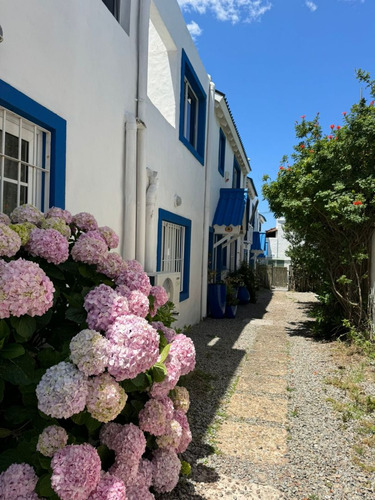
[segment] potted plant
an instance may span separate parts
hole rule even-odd
[[[222,281],[217,281],[217,274],[216,270],[210,270],[208,276],[209,281],[208,286],[208,313],[211,317],[215,318],[220,319],[225,317],[226,299],[226,284]]]
[[[237,297],[238,289],[234,287],[229,278],[226,282],[226,303],[225,316],[228,318],[235,318],[239,301]]]

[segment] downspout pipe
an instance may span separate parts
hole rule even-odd
[[[209,244],[210,210],[210,203],[211,193],[210,189],[211,185],[212,153],[211,128],[211,120],[215,114],[214,106],[215,104],[215,85],[211,80],[209,84],[208,103],[207,124],[206,147],[205,187],[204,196],[204,207],[203,230],[202,255],[201,285],[201,315],[200,313],[201,319],[207,316],[207,302],[208,280],[208,258]]]
[[[134,115],[130,113],[126,113],[125,132],[125,146],[124,193],[123,207],[124,217],[124,226],[122,234],[122,254],[125,259],[135,259],[136,251],[136,189],[137,177],[136,173],[137,165],[137,123]]]
[[[146,124],[147,89],[149,28],[150,8],[151,0],[139,0],[138,5],[138,38],[137,42],[138,48],[137,93],[137,123],[138,127],[137,140],[136,192],[136,258],[144,267],[145,263],[146,232],[146,196],[147,182],[146,159],[146,145],[147,133]]]

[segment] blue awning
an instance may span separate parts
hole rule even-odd
[[[242,188],[236,188],[230,189],[222,188],[220,191],[220,196],[213,220],[213,226],[220,227],[231,227],[233,228],[242,226],[245,211],[247,196],[247,190]]]
[[[258,231],[254,231],[253,234],[253,240],[251,246],[251,251],[262,252],[267,253],[267,247],[266,234]],[[263,255],[259,255],[260,257]]]

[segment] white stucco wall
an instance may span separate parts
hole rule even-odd
[[[119,233],[122,229],[124,130],[125,111],[135,113],[136,73],[136,58],[135,41],[127,34],[100,0],[1,0],[1,23],[4,33],[4,41],[0,46],[1,78],[7,83],[63,118],[67,121],[66,168],[66,208],[73,212],[88,211],[94,213],[100,224],[110,225]],[[136,2],[132,2],[130,25],[130,33],[134,35],[137,16]]]
[[[289,247],[289,243],[285,236],[284,230],[285,218],[281,218],[276,221],[277,234],[275,238],[268,238],[269,244],[269,256],[275,259],[278,259],[290,261],[290,257],[285,254]]]

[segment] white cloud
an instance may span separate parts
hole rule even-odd
[[[191,21],[188,25],[187,23],[187,27],[193,40],[196,40],[197,37],[201,35],[203,30],[200,27],[195,21]]]
[[[229,21],[234,24],[241,21],[250,22],[259,20],[267,11],[271,9],[272,5],[269,0],[178,0],[179,5],[183,10],[196,12],[200,14],[204,14],[210,10],[215,15],[218,20],[225,21]]]
[[[316,11],[318,7],[314,2],[310,0],[306,0],[305,3],[307,7],[308,7],[311,12],[312,12]]]

